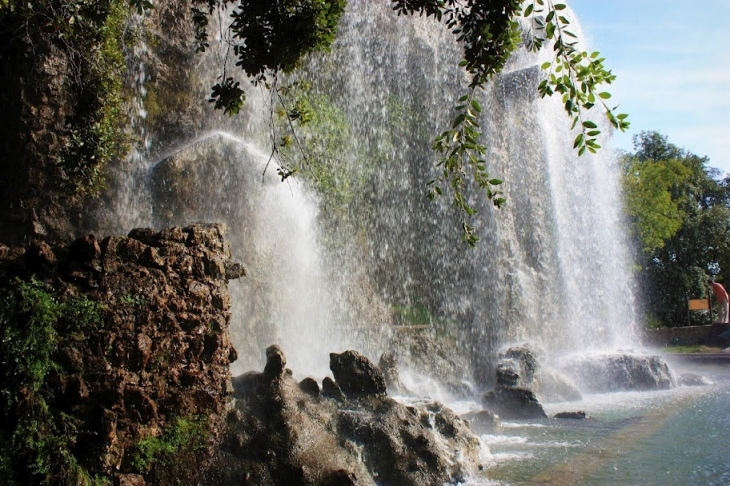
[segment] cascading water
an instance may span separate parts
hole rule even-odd
[[[514,56],[506,72],[486,88],[482,101],[485,115],[480,121],[485,134],[490,174],[505,180],[506,209],[496,210],[478,200],[481,243],[473,251],[460,246],[458,216],[445,200],[436,205],[425,199],[425,183],[437,175],[432,166],[435,155],[428,150],[435,133],[449,125],[452,108],[467,81],[455,67],[459,53],[451,35],[430,19],[397,18],[385,3],[355,2],[350,6],[333,53],[309,63],[315,93],[324,96],[345,113],[351,135],[348,164],[371,181],[372,194],[366,201],[365,217],[372,275],[389,305],[427,308],[431,324],[455,336],[463,350],[469,350],[477,377],[484,381],[489,359],[501,344],[529,340],[538,343],[554,356],[570,352],[631,346],[634,341],[634,312],[628,254],[623,234],[617,161],[606,149],[597,156],[579,157],[572,151],[573,132],[558,100],[538,99],[536,90],[543,58],[523,52]]]
[[[332,52],[311,59],[297,76],[312,83],[307,95],[315,108],[331,116],[321,118],[315,129],[333,136],[326,139],[304,129],[302,139],[321,154],[337,188],[338,203],[327,202],[321,183],[278,183],[274,164],[260,177],[269,159],[269,112],[267,94],[250,89],[244,112],[233,120],[198,106],[219,71],[221,58],[215,51],[206,58],[193,58],[186,116],[157,115],[162,122],[149,128],[141,116],[134,129],[142,136],[126,171],[116,174],[117,200],[97,212],[98,228],[124,233],[134,226],[180,225],[199,220],[227,222],[233,255],[248,267],[249,277],[233,285],[233,334],[242,359],[236,371],[262,367],[261,351],[273,341],[283,345],[295,371],[322,375],[327,370],[327,352],[354,346],[374,356],[389,346],[395,323],[425,325],[449,336],[469,359],[474,376],[483,383],[491,378],[490,362],[497,348],[512,341],[535,341],[553,355],[594,348],[628,347],[632,344],[633,308],[627,254],[622,235],[617,168],[608,150],[598,156],[578,158],[571,149],[573,136],[557,101],[537,98],[540,59],[525,53],[516,55],[505,73],[488,86],[483,95],[483,125],[491,174],[505,180],[506,209],[494,210],[471,191],[479,212],[477,224],[482,240],[474,251],[460,245],[459,216],[446,199],[434,204],[425,197],[425,183],[436,176],[430,140],[450,123],[451,110],[468,81],[456,65],[461,52],[452,35],[432,19],[397,18],[387,2],[351,1]],[[144,49],[137,56],[150,67],[164,61]]]

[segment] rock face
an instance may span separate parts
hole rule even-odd
[[[496,388],[484,394],[482,398],[482,403],[485,408],[497,414],[503,419],[535,419],[548,418],[543,408],[532,391],[526,388],[518,387],[510,387],[499,384]]]
[[[378,366],[384,377],[388,389],[392,395],[413,395],[401,382],[397,364],[396,356],[390,352],[386,352],[381,355]]]
[[[354,351],[346,351],[340,354],[330,353],[330,368],[334,376],[336,382],[344,394],[349,398],[360,398],[372,396],[381,397],[385,396],[386,392],[386,385],[384,376],[378,367],[374,365],[364,356]]]
[[[474,468],[478,467],[478,442],[465,423],[439,402],[424,402],[407,406],[386,397],[381,371],[358,352],[332,354],[331,367],[337,382],[327,379],[323,382],[321,395],[314,394],[312,384],[297,383],[287,369],[282,374],[250,373],[234,379],[236,404],[228,419],[228,432],[222,446],[209,470],[206,484],[220,486],[265,485],[361,485],[404,486],[453,484],[463,479]],[[282,360],[278,353],[266,353],[270,355],[265,369],[277,367]]]
[[[501,426],[499,416],[496,414],[487,410],[482,410],[478,412],[471,412],[461,416],[463,419],[467,420],[471,429],[475,432],[481,434],[493,434],[499,430]]]
[[[578,389],[567,380],[565,376],[555,370],[542,365],[539,358],[539,352],[527,344],[510,347],[500,352],[496,370],[497,384],[509,387],[523,387],[532,390],[538,399],[545,402],[552,402],[575,401],[580,400],[582,396]]]
[[[7,281],[32,274],[55,284],[64,296],[83,295],[103,305],[102,322],[95,323],[76,340],[76,344],[59,349],[59,369],[49,376],[49,386],[55,392],[48,401],[53,410],[79,420],[83,431],[74,449],[78,462],[91,473],[112,479],[117,484],[195,484],[194,479],[209,453],[206,446],[180,451],[178,461],[156,468],[150,464],[142,468],[133,460],[141,440],[161,438],[180,418],[201,424],[209,445],[214,444],[224,422],[231,392],[229,364],[237,358],[228,334],[230,301],[226,278],[231,264],[222,225],[196,225],[183,228],[172,228],[159,232],[143,229],[131,231],[129,238],[111,237],[99,241],[92,235],[77,240],[67,247],[36,244],[27,249],[0,247],[0,270]]]
[[[630,391],[643,391],[669,389],[676,386],[676,381],[665,360],[659,356],[645,356],[629,354],[609,354],[594,356],[582,356],[565,361],[564,372],[583,384],[589,390],[595,392]]]

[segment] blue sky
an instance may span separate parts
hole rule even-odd
[[[620,105],[618,112],[630,113],[631,128],[626,134],[616,133],[610,146],[632,150],[632,136],[643,130],[654,130],[666,134],[671,142],[698,155],[709,157],[709,166],[730,174],[730,26],[730,0],[704,0],[697,2],[682,0],[567,0],[578,17],[591,50],[598,50],[606,59],[605,65],[617,75],[617,81],[607,90],[613,94],[612,103]]]

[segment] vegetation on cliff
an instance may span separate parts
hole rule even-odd
[[[91,476],[78,462],[73,450],[82,431],[82,421],[54,405],[55,385],[63,368],[59,363],[59,351],[74,341],[84,341],[90,329],[101,324],[101,305],[84,297],[64,298],[47,285],[35,280],[16,280],[9,288],[3,289],[0,300],[0,373],[2,384],[0,388],[0,401],[3,412],[0,433],[0,474],[7,485],[24,484],[105,484]]]
[[[65,133],[56,134],[64,138],[63,146],[59,154],[46,154],[56,157],[55,163],[60,170],[56,182],[62,191],[70,195],[96,195],[104,184],[104,169],[109,162],[121,156],[126,151],[125,124],[122,108],[124,98],[123,77],[125,70],[124,43],[129,40],[125,28],[130,8],[125,0],[46,0],[31,2],[4,0],[0,4],[0,34],[3,40],[2,56],[6,58],[19,57],[31,65],[46,62],[44,56],[53,56],[43,46],[49,42],[64,58],[63,64],[69,68],[65,80],[70,95]],[[37,86],[29,89],[41,89]]]
[[[68,246],[36,243],[26,248],[0,246],[0,301],[0,401],[3,419],[0,425],[0,471],[7,484],[71,484],[75,485],[130,484],[194,484],[221,430],[231,389],[229,364],[237,358],[228,334],[230,298],[226,282],[243,274],[239,265],[231,263],[221,225],[200,225],[157,232],[137,229],[130,238],[109,237],[99,243],[94,236],[82,237]]]

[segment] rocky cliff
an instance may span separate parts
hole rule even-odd
[[[195,225],[156,232],[145,229],[133,230],[128,238],[108,237],[99,242],[92,234],[70,244],[51,246],[42,242],[25,247],[0,246],[4,287],[2,312],[3,356],[2,371],[11,395],[22,389],[20,398],[4,400],[3,453],[8,453],[9,475],[20,484],[67,483],[73,474],[117,484],[192,484],[219,439],[231,392],[229,364],[237,358],[229,337],[230,303],[227,281],[244,275],[241,266],[231,262],[222,225]],[[53,315],[43,343],[30,334],[44,309],[59,303],[80,303],[86,311],[69,318],[71,306]],[[45,348],[49,364],[36,387],[31,379],[18,383],[26,368],[37,367],[42,359]],[[6,358],[22,340],[25,352],[35,360],[25,362]],[[48,447],[27,441],[23,436],[39,428],[38,435]],[[51,463],[41,471],[33,464],[43,458]],[[55,451],[50,445],[51,439],[66,445]],[[42,306],[34,306],[32,296],[40,296]],[[33,424],[24,417],[35,416]]]

